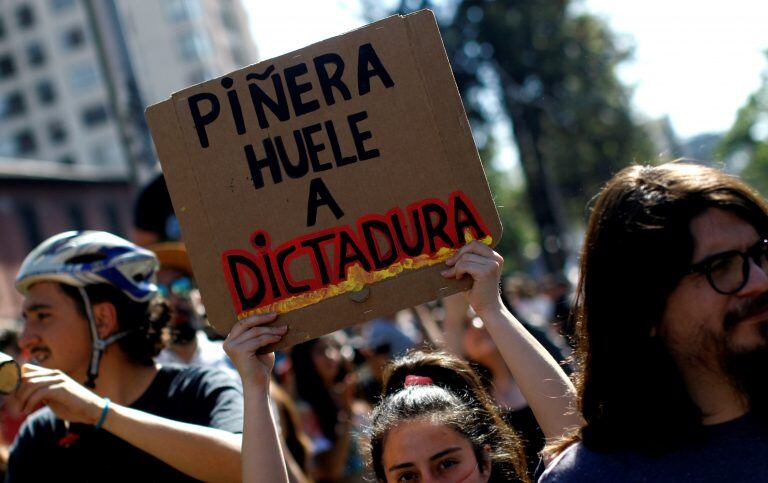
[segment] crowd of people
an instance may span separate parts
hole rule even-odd
[[[254,315],[237,322],[228,334],[218,335],[209,324],[161,175],[137,199],[133,243],[106,232],[64,232],[43,242],[26,257],[17,276],[17,288],[24,296],[22,330],[4,327],[0,349],[24,362],[20,388],[5,400],[0,419],[6,481],[124,481],[383,482],[762,481],[768,469],[768,423],[764,374],[768,366],[768,203],[746,184],[717,169],[682,161],[656,166],[633,166],[620,171],[601,191],[593,204],[581,255],[578,285],[571,291],[566,280],[553,275],[536,284],[519,276],[502,283],[503,258],[483,243],[469,242],[446,261],[442,277],[473,279],[470,290],[314,339],[273,354],[259,350],[280,341],[291,330],[277,314]]]

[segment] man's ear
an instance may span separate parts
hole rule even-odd
[[[104,339],[117,332],[118,330],[118,325],[117,312],[115,306],[110,302],[102,302],[93,304],[92,308],[94,320],[99,338]]]

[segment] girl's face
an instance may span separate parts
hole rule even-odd
[[[323,337],[319,339],[311,350],[311,359],[318,373],[327,386],[332,384],[339,372],[341,360],[341,354],[338,346],[332,338]]]
[[[475,317],[467,324],[462,341],[464,353],[470,360],[486,365],[498,355],[498,350],[490,335],[484,326],[480,318]]]
[[[450,427],[428,419],[417,419],[401,423],[390,430],[384,442],[382,461],[387,483],[416,482],[464,483],[486,483],[490,476],[490,465],[488,461],[478,462],[470,441]]]

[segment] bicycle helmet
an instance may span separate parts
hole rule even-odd
[[[104,339],[99,338],[93,317],[91,304],[85,286],[104,283],[114,286],[132,300],[145,303],[154,297],[158,289],[154,282],[159,265],[153,253],[115,235],[99,231],[71,231],[56,235],[44,241],[25,258],[16,278],[16,287],[22,294],[26,294],[30,286],[39,282],[56,282],[77,287],[83,299],[93,343],[92,355],[86,385],[94,388],[101,357],[107,346],[128,334],[132,329],[123,330]]]

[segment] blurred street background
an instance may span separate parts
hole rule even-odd
[[[768,90],[766,64],[768,3],[753,1],[714,2],[462,0],[427,1],[321,0],[0,0],[0,318],[17,319],[21,301],[12,284],[22,258],[43,239],[67,229],[101,229],[130,237],[134,195],[159,169],[143,113],[145,107],[165,99],[173,92],[391,15],[429,7],[436,12],[454,72],[504,225],[504,237],[498,250],[505,256],[510,286],[534,317],[536,296],[572,282],[589,201],[612,173],[633,162],[657,163],[685,156],[737,173],[768,194]]]

